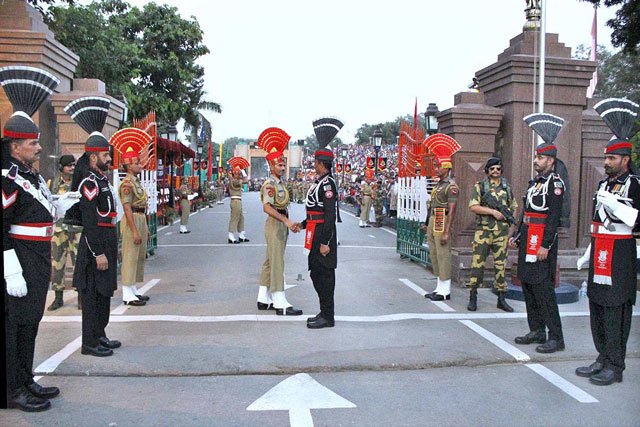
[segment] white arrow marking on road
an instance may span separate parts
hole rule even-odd
[[[250,411],[281,410],[288,410],[291,427],[313,427],[313,421],[310,410],[315,409],[348,408],[355,408],[356,405],[323,386],[306,373],[300,373],[286,379],[271,389],[246,408]]]

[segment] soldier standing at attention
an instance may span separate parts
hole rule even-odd
[[[111,162],[110,145],[105,137],[100,133],[106,120],[110,105],[110,99],[99,97],[84,97],[71,102],[65,107],[65,111],[90,135],[85,144],[85,153],[78,160],[72,183],[72,190],[80,193],[80,201],[66,212],[65,220],[78,220],[83,228],[74,271],[73,282],[81,296],[83,305],[82,314],[82,341],[81,354],[99,357],[111,356],[114,349],[122,346],[119,341],[109,339],[106,335],[106,328],[109,322],[111,297],[117,288],[117,254],[118,250],[117,215],[115,192],[109,181],[108,176]]]
[[[62,216],[55,221],[54,234],[52,241],[52,288],[55,294],[54,300],[46,310],[53,311],[63,306],[63,297],[66,261],[67,261],[67,254],[71,256],[72,265],[75,266],[78,245],[82,231],[81,227],[69,224],[65,224]],[[51,187],[52,193],[59,196],[69,193],[71,185],[72,177],[76,163],[74,155],[62,155],[59,160],[59,167],[60,175]],[[78,293],[78,309],[81,309],[81,299]]]
[[[179,203],[181,211],[180,230],[180,234],[187,234],[192,232],[186,228],[188,223],[191,207],[190,200],[195,197],[197,193],[193,194],[185,181],[180,187],[179,192]]]
[[[566,190],[566,182],[562,177],[565,165],[557,158],[557,147],[553,143],[564,122],[562,118],[548,114],[538,113],[523,118],[545,142],[537,146],[533,163],[537,176],[529,182],[529,187],[525,196],[524,215],[519,234],[527,241],[519,243],[517,273],[521,282],[527,310],[527,316],[530,332],[523,336],[515,337],[515,343],[520,344],[539,343],[535,351],[542,353],[551,353],[565,349],[561,322],[554,287],[555,282],[558,246],[558,238],[557,229],[560,225],[563,201]],[[517,240],[511,237],[508,244],[515,249]],[[549,331],[548,341],[546,327]]]
[[[370,227],[369,222],[370,211],[372,203],[372,189],[370,183],[370,179],[367,175],[363,180],[361,186],[361,197],[362,197],[360,218],[359,225],[360,228]]]
[[[640,225],[640,178],[631,168],[631,156],[633,148],[630,140],[635,133],[639,105],[629,100],[611,98],[599,102],[594,107],[615,135],[608,143],[604,151],[604,167],[607,177],[600,182],[594,198],[593,219],[591,227],[591,242],[584,257],[577,262],[579,270],[585,262],[589,262],[588,291],[592,338],[599,357],[591,365],[577,368],[575,372],[578,376],[589,377],[591,383],[604,386],[622,381],[625,365],[626,349],[631,327],[633,306],[636,301],[637,270],[635,241],[631,232]]]
[[[513,197],[510,185],[502,175],[502,162],[500,158],[492,157],[487,160],[484,169],[487,178],[474,185],[469,207],[472,212],[476,214],[476,229],[472,246],[472,271],[468,287],[470,291],[470,297],[467,309],[471,311],[477,311],[477,289],[483,282],[485,263],[490,252],[493,256],[495,280],[495,286],[498,293],[498,300],[497,307],[507,312],[513,312],[513,308],[506,302],[505,297],[507,290],[507,284],[505,280],[505,271],[507,256],[507,249],[510,223],[515,225],[514,214],[517,208],[517,203]],[[508,219],[501,211],[500,207],[510,214]]]
[[[36,68],[23,66],[0,67],[0,82],[15,112],[4,124],[1,143],[3,222],[3,262],[5,286],[3,292],[4,308],[4,333],[0,337],[5,338],[6,385],[7,401],[2,402],[2,407],[16,408],[28,412],[43,411],[50,408],[51,403],[48,399],[56,397],[61,391],[56,387],[43,387],[33,380],[33,365],[36,339],[40,322],[44,313],[51,272],[51,243],[55,210],[50,192],[44,180],[33,165],[39,160],[42,148],[39,142],[39,129],[31,117],[59,84],[59,79],[47,72]]]
[[[231,177],[229,183],[230,205],[230,216],[228,232],[228,243],[234,243],[249,242],[249,239],[246,237],[244,227],[244,217],[242,209],[242,198],[243,184],[248,182],[247,176],[244,169],[250,166],[249,162],[244,157],[233,157],[228,161],[232,168]],[[238,232],[238,238],[234,235]]]
[[[121,236],[121,272],[122,296],[124,305],[144,306],[150,298],[140,294],[136,284],[144,282],[144,268],[148,237],[148,228],[146,214],[148,202],[148,196],[140,180],[139,175],[143,168],[140,163],[140,152],[151,142],[152,137],[142,130],[135,128],[125,128],[118,131],[111,137],[110,142],[121,155],[120,159],[126,175],[117,190],[124,210],[124,220],[120,223]]]
[[[270,177],[265,180],[260,190],[260,198],[263,205],[263,210],[267,217],[265,224],[265,237],[267,244],[266,256],[262,267],[257,304],[259,310],[275,309],[277,315],[302,315],[303,311],[295,308],[286,300],[284,285],[284,258],[289,229],[297,232],[296,223],[289,219],[288,211],[289,201],[289,195],[283,182],[282,177],[287,164],[283,152],[287,146],[290,136],[281,129],[273,127],[264,130],[258,140],[258,146],[267,152],[266,159],[268,161],[271,173]]]
[[[450,237],[451,227],[456,210],[459,188],[451,176],[452,162],[451,156],[461,148],[453,138],[443,134],[435,134],[426,139],[424,143],[430,151],[435,154],[434,165],[434,170],[439,179],[431,194],[428,219],[421,229],[426,231],[433,271],[437,279],[437,285],[434,291],[426,294],[425,298],[435,301],[449,300],[451,289],[451,246]]]

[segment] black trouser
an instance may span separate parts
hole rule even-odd
[[[38,331],[39,323],[31,324],[18,324],[5,316],[6,340],[7,389],[9,398],[13,397],[20,388],[28,385],[34,382],[33,377],[33,366],[36,338]]]
[[[522,287],[526,305],[528,325],[531,331],[545,331],[545,325],[549,332],[549,339],[558,340],[563,339],[562,327],[555,292],[553,281],[549,278],[545,278],[541,283],[533,284],[523,282]]]
[[[106,337],[105,329],[109,322],[110,308],[110,297],[104,296],[91,289],[81,289],[82,307],[82,344],[91,347],[96,347],[99,343],[99,337]]]
[[[310,275],[315,289],[319,297],[320,307],[320,314],[325,320],[334,321],[334,301],[335,279],[335,268],[328,268],[318,265],[316,265],[311,268]]]
[[[597,360],[606,367],[620,373],[625,369],[625,365],[626,347],[630,332],[633,308],[630,302],[617,306],[602,306],[590,300],[589,303],[591,328],[594,344],[599,354]]]

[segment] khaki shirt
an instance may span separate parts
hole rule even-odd
[[[276,209],[287,209],[289,202],[289,194],[286,188],[283,184],[281,180],[272,176],[267,178],[263,184],[260,191],[260,199],[263,204],[271,204]]]
[[[363,182],[361,188],[363,197],[364,196],[371,196],[372,194],[372,189],[370,185],[368,183],[364,182]]]
[[[147,209],[147,194],[138,177],[132,174],[127,174],[120,184],[118,191],[122,204],[130,204],[132,208],[139,209]]]
[[[439,181],[433,189],[431,193],[430,207],[431,211],[435,208],[448,208],[448,204],[457,202],[459,191],[458,187],[454,180],[450,178],[446,178]]]
[[[235,196],[242,196],[242,187],[243,181],[240,179],[236,179],[232,178],[229,182],[229,193],[230,197]]]

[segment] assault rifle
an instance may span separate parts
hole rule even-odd
[[[498,210],[505,218],[509,224],[515,225],[516,221],[511,210],[499,202],[493,195],[486,191],[481,198],[481,204],[492,209]]]

